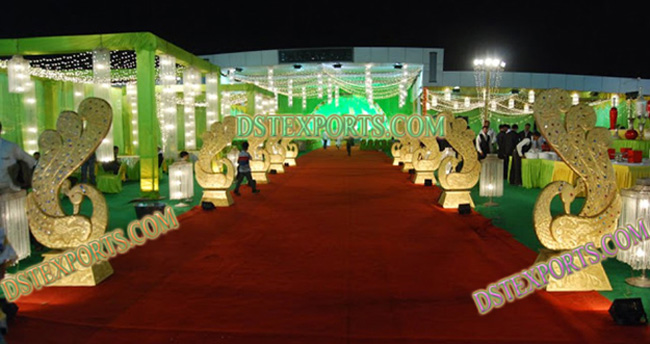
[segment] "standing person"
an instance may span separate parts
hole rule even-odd
[[[513,155],[511,172],[510,173],[510,184],[515,185],[522,185],[522,159],[525,159],[525,154],[532,149],[534,149],[534,146],[537,139],[539,139],[539,133],[531,133],[532,137],[523,139],[518,143],[516,147],[516,151]]]
[[[0,280],[5,277],[6,268],[12,265],[18,258],[15,251],[6,237],[6,233],[5,228],[0,227]],[[0,301],[0,330],[2,333],[6,333],[8,328],[7,321],[14,318],[18,310],[18,306],[9,302],[3,297]]]
[[[351,156],[351,148],[354,144],[354,140],[350,135],[346,141],[346,147],[348,155],[349,156]]]
[[[108,172],[112,172],[115,176],[119,173],[120,165],[121,165],[118,158],[119,151],[119,147],[114,145],[113,149],[114,155],[114,157],[113,161],[107,162],[102,164],[104,171]]]
[[[537,151],[541,151],[541,146],[539,146],[538,141],[541,135],[539,132],[533,132],[531,138],[526,138],[520,141],[517,146],[517,151],[520,157],[525,157],[525,153],[532,150]]]
[[[252,193],[258,193],[261,191],[256,188],[256,183],[253,179],[251,173],[250,164],[251,156],[248,152],[249,144],[246,140],[242,145],[242,151],[240,151],[238,158],[238,173],[237,173],[235,190],[234,191],[235,195],[240,196],[239,189],[244,177],[246,177],[248,181],[248,185],[252,188]]]
[[[328,139],[328,137],[326,131],[323,131],[323,137],[322,135],[323,143],[323,149],[327,149]]]
[[[541,151],[546,141],[539,132],[535,131],[533,134],[533,148],[535,148]]]
[[[517,146],[520,142],[518,130],[518,125],[514,124],[509,132],[507,132],[505,142],[507,158],[511,158],[510,167],[510,175],[509,180],[511,185],[521,185],[520,178],[521,180],[521,164],[519,164],[519,169],[517,169],[515,158],[519,160],[519,156],[517,150]],[[519,184],[516,184],[517,180],[519,180]],[[518,172],[519,176],[516,175]]]
[[[530,129],[531,127],[532,126],[528,123],[526,123],[523,131],[520,133],[519,134],[520,141],[527,138],[527,139],[531,139],[533,135],[533,134]]]
[[[496,143],[496,134],[492,128],[490,126],[490,122],[489,120],[485,120],[483,124],[483,126],[488,128],[487,134],[490,138],[489,147],[489,151],[485,153],[487,154],[491,153],[494,151],[493,147]]]
[[[179,157],[181,161],[195,163],[198,161],[198,157],[195,155],[186,151],[182,151],[179,153]]]
[[[94,185],[96,184],[95,175],[96,154],[97,153],[93,152],[86,161],[82,164],[81,169],[81,183],[85,183],[90,182],[90,184]]]
[[[505,150],[505,141],[507,130],[509,129],[509,125],[505,124],[499,125],[499,132],[496,137],[497,145],[497,151],[499,159],[504,159],[503,178],[504,180],[507,179],[508,171],[508,161],[507,156]]]
[[[475,144],[478,154],[479,160],[485,159],[490,152],[490,147],[492,139],[488,134],[489,128],[490,127],[484,126],[479,134],[475,140]]]
[[[336,141],[336,145],[337,149],[341,149],[340,148],[342,141],[342,136],[339,136]]]
[[[36,160],[29,154],[24,151],[17,145],[0,137],[0,193],[17,192],[21,190],[20,186],[16,185],[12,179],[9,169],[20,161],[26,163],[29,168],[33,169],[36,164]],[[2,131],[2,125],[0,122],[0,136]]]
[[[506,131],[504,142],[504,155],[505,153],[504,162],[504,179],[507,179],[507,173],[510,169],[510,159],[515,151],[516,151],[516,147],[519,142],[518,127],[515,123],[513,126]]]

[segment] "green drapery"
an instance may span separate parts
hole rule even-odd
[[[16,143],[22,147],[23,145],[22,124],[22,120],[24,117],[24,109],[22,103],[23,99],[22,95],[9,93],[8,90],[8,79],[7,74],[0,74],[0,121],[2,124],[2,137],[7,140]]]

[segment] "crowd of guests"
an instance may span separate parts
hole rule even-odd
[[[517,124],[510,125],[506,124],[499,125],[499,132],[495,133],[490,127],[490,121],[485,121],[481,130],[475,139],[475,143],[479,160],[486,158],[488,154],[495,153],[503,160],[504,168],[504,179],[509,181],[510,185],[522,185],[521,162],[527,152],[538,152],[546,148],[544,139],[538,131],[531,131],[531,124],[525,124],[523,131],[519,131],[519,128]]]

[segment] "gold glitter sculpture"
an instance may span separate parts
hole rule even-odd
[[[436,179],[433,172],[439,168],[441,159],[441,153],[439,149],[439,146],[435,137],[425,137],[420,140],[424,146],[415,150],[413,154],[413,165],[415,169],[415,174],[412,181],[416,184],[424,184],[426,179],[430,179],[435,186],[436,182]]]
[[[264,147],[263,148],[265,142],[270,136],[268,123],[264,123],[265,129],[264,134],[257,138],[253,133],[247,138],[249,143],[249,152],[252,158],[249,163],[253,179],[259,184],[267,184],[269,181],[267,175],[271,164],[270,155]]]
[[[234,181],[235,175],[235,168],[233,164],[225,155],[224,149],[231,143],[236,134],[236,122],[235,117],[230,116],[223,119],[223,122],[216,122],[211,125],[210,130],[203,133],[203,145],[199,153],[199,160],[195,163],[196,179],[198,183],[203,189],[202,202],[208,202],[220,207],[226,207],[232,205],[234,202],[230,193],[228,190]]]
[[[462,118],[456,118],[450,113],[444,112],[439,115],[444,117],[445,138],[456,152],[458,156],[448,156],[443,159],[440,164],[443,168],[438,175],[443,192],[438,202],[445,208],[456,208],[461,204],[470,204],[472,208],[475,206],[470,194],[470,189],[475,186],[478,181],[481,168],[474,144],[474,134],[472,130],[468,128],[466,120]],[[463,162],[462,169],[456,173],[456,167],[461,161]],[[451,165],[451,170],[448,174],[446,170],[448,165]]]
[[[278,173],[284,173],[284,163],[286,156],[286,151],[285,146],[280,143],[279,137],[273,137],[267,140],[266,149],[270,157],[270,162],[269,171],[274,170]]]
[[[576,185],[561,181],[554,182],[546,186],[539,195],[535,204],[533,216],[535,231],[540,241],[548,250],[543,250],[537,261],[546,261],[569,252],[574,258],[574,262],[579,262],[577,255],[570,251],[591,241],[599,248],[602,235],[615,231],[621,208],[621,202],[614,172],[607,150],[611,142],[611,136],[607,129],[595,127],[596,115],[593,109],[585,104],[571,106],[571,96],[564,90],[550,90],[544,92],[537,98],[534,114],[538,127],[550,145],[578,177]],[[597,263],[559,280],[552,279],[547,291],[612,290],[601,263]],[[585,203],[577,215],[570,214],[570,206],[576,196],[585,193]],[[551,202],[558,194],[564,205],[564,213],[556,216],[551,215]],[[562,113],[566,114],[563,121]]]
[[[285,158],[284,163],[289,166],[296,166],[296,159],[298,155],[299,151],[298,145],[290,142],[294,139],[292,138],[283,138],[281,141],[282,148],[283,146],[285,150]]]
[[[415,138],[409,136],[405,136],[399,139],[402,144],[400,151],[400,160],[403,164],[402,168],[402,172],[406,172],[407,173],[414,168],[413,162],[414,156],[414,151],[419,148],[419,140]]]
[[[391,147],[391,152],[394,159],[393,162],[393,166],[399,166],[399,165],[401,161],[401,153],[402,143],[400,142],[395,142]]]
[[[56,130],[46,130],[40,135],[39,142],[41,157],[34,171],[32,184],[33,190],[27,197],[26,210],[30,228],[35,238],[42,244],[57,251],[47,254],[46,259],[61,255],[67,249],[74,248],[101,237],[106,231],[108,220],[108,209],[104,196],[95,187],[85,184],[78,184],[73,187],[67,178],[84,163],[97,148],[108,133],[112,120],[112,108],[106,101],[98,98],[87,98],[80,103],[79,112],[67,111],[62,112],[57,119]],[[65,286],[96,285],[112,274],[113,270],[107,260],[88,268],[76,266],[77,272],[63,278],[53,285]],[[62,193],[68,197],[73,206],[73,215],[67,215],[62,208],[60,197]],[[85,196],[91,201],[93,210],[91,218],[79,213]]]

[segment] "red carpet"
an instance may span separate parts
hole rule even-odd
[[[10,343],[332,343],[483,343],[494,342],[641,343],[650,341],[648,328],[616,327],[606,311],[611,303],[597,293],[552,293],[540,292],[479,317],[470,292],[526,268],[537,256],[480,215],[461,216],[434,206],[439,190],[414,185],[381,153],[355,151],[350,159],[343,150],[316,151],[298,159],[298,167],[288,168],[287,174],[270,176],[272,184],[261,186],[262,193],[254,196],[246,186],[233,207],[206,212],[196,209],[182,216],[180,229],[112,260],[116,274],[96,288],[47,288],[19,300],[20,312],[6,339]]]

